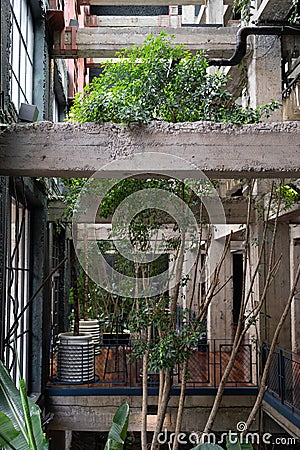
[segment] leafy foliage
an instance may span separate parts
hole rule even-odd
[[[24,380],[20,379],[20,390],[18,391],[14,383],[2,362],[0,360],[0,405],[1,409],[0,418],[0,445],[5,449],[9,450],[13,449],[22,450],[48,450],[48,443],[42,431],[39,407],[35,404],[27,397],[25,384]]]
[[[231,442],[230,439],[227,439],[226,446],[226,450],[253,450],[253,447],[251,443],[238,442],[234,443]],[[224,450],[219,445],[215,444],[208,443],[204,443],[198,445],[192,449],[190,450]]]
[[[290,18],[289,20],[291,24],[299,24],[300,20],[300,7],[299,0],[292,0],[292,8]]]
[[[122,450],[124,447],[125,439],[126,439],[129,420],[129,416],[130,412],[128,403],[124,402],[118,409],[114,416],[112,425],[108,435],[108,439],[104,450]]]
[[[208,63],[204,51],[199,51],[195,55],[178,45],[172,45],[173,37],[163,32],[157,37],[149,36],[141,47],[135,46],[125,49],[117,54],[119,61],[106,63],[100,76],[87,85],[83,94],[78,94],[70,111],[68,119],[74,122],[106,122],[129,123],[135,122],[146,123],[152,120],[163,120],[171,122],[190,122],[202,120],[220,122],[247,123],[255,123],[260,121],[263,116],[268,116],[270,112],[278,108],[278,102],[272,101],[254,109],[250,108],[244,109],[234,101],[232,94],[225,89],[228,78],[224,73],[220,72],[211,75],[207,73]]]
[[[241,16],[241,20],[247,24],[250,22],[250,19],[252,15],[252,11],[255,7],[251,5],[251,0],[234,0],[233,3],[233,12],[236,13],[240,13]]]

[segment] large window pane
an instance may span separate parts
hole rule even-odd
[[[34,33],[33,20],[29,4],[27,0],[11,0],[12,20],[11,43],[11,57],[10,61],[11,67],[11,76],[15,78],[15,81],[11,83],[11,98],[17,110],[18,110],[22,102],[28,103],[32,103],[33,74]]]

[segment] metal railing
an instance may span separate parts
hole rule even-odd
[[[268,374],[267,383],[267,391],[295,412],[300,413],[300,356],[284,349],[280,347],[276,347],[275,351],[272,357],[271,363]],[[263,368],[265,364],[270,350],[270,344],[265,342],[262,354]]]
[[[132,345],[131,341],[126,342],[121,340],[114,342],[102,343],[96,347],[94,362],[95,379],[93,383],[89,383],[90,386],[95,386],[112,387],[116,386],[131,387],[141,387],[142,379],[142,360],[134,357]],[[187,387],[191,388],[206,387],[217,387],[219,384],[230,357],[233,345],[231,340],[204,340],[192,352],[188,364],[188,374]],[[244,342],[240,347],[227,382],[226,386],[234,387],[257,386],[256,363],[257,360],[255,348],[252,344]],[[59,347],[55,347],[52,352],[51,363],[50,383],[62,383],[57,372],[57,356],[59,353]],[[172,383],[173,387],[179,387],[181,382],[181,367],[178,365],[173,368],[172,375]],[[158,386],[159,380],[159,374],[154,372],[149,371],[147,375],[149,386]]]

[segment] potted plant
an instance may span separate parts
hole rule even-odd
[[[73,331],[59,334],[57,362],[57,379],[61,382],[74,384],[81,383],[89,383],[94,381],[95,377],[95,342],[96,336],[90,333],[94,326],[86,320],[80,325],[80,315],[79,288],[77,273],[77,263],[74,249],[72,255],[72,269],[73,287],[72,291],[74,310],[74,316]],[[85,300],[85,311],[87,311],[87,300]],[[84,277],[84,286],[87,286]],[[87,327],[86,323],[90,324]],[[94,327],[97,323],[97,320]]]

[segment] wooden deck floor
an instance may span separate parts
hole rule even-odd
[[[130,350],[127,346],[116,346],[102,349],[95,357],[95,366],[96,382],[87,385],[107,388],[120,386],[127,387],[141,387],[142,377],[142,364],[141,360],[136,360],[131,363]],[[230,357],[230,349],[221,351],[209,352],[207,346],[201,350],[195,350],[192,355],[189,361],[189,374],[188,387],[214,387],[218,385]],[[228,386],[256,386],[255,372],[255,368],[252,364],[251,350],[250,347],[242,347],[235,362],[227,383]],[[181,378],[180,368],[175,367],[172,377],[173,387],[180,386]],[[148,373],[148,382],[149,386],[157,386],[159,378],[158,374],[154,373]],[[52,380],[55,380],[56,370],[56,364],[54,360],[53,369],[53,375]]]

